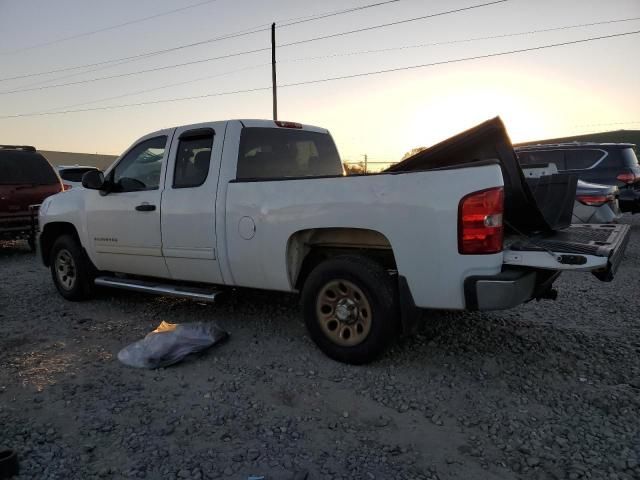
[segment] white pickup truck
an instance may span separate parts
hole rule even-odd
[[[553,298],[552,283],[563,270],[593,271],[602,279],[611,279],[622,256],[629,232],[627,225],[556,227],[563,205],[555,205],[549,221],[528,190],[501,122],[497,118],[377,175],[346,176],[332,137],[325,129],[288,122],[237,120],[203,123],[157,131],[141,138],[105,172],[88,172],[83,178],[84,189],[74,189],[48,198],[41,206],[39,248],[59,293],[69,300],[86,299],[97,285],[213,301],[225,287],[243,287],[301,293],[305,321],[312,338],[325,353],[337,360],[356,364],[371,361],[402,331],[409,332],[420,309],[507,309],[535,298]],[[570,210],[576,192],[568,192]]]

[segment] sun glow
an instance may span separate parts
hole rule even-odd
[[[586,85],[570,81],[552,71],[537,69],[532,71],[503,68],[478,68],[458,67],[445,74],[429,75],[425,72],[415,73],[393,82],[375,81],[366,89],[344,91],[332,106],[319,104],[312,110],[314,117],[307,120],[328,127],[336,139],[342,154],[350,160],[360,161],[365,152],[374,160],[398,161],[404,153],[415,147],[432,145],[488,119],[497,116],[501,116],[513,143],[574,133],[567,126],[583,124],[587,118],[620,118],[625,116],[623,106],[613,100],[613,92],[601,92],[597,95],[590,91]]]

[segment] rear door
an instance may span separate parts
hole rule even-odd
[[[168,147],[172,135],[172,130],[149,137],[145,137],[129,150],[107,174],[105,179],[112,184],[112,189],[108,192],[93,190],[84,190],[86,218],[90,248],[95,256],[94,261],[98,269],[102,270],[165,278],[169,276],[165,262],[162,257],[160,223],[160,205]]]
[[[171,278],[210,283],[223,283],[216,248],[216,197],[226,122],[218,122],[192,126],[177,128],[169,155],[168,166],[162,198],[161,219],[162,241],[162,250]]]

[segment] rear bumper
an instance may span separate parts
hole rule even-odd
[[[622,212],[627,212],[636,213],[640,212],[640,190],[632,188],[620,188],[619,195],[619,202],[620,208]]]
[[[573,214],[573,224],[589,223],[594,224],[598,224],[613,223],[619,220],[621,214],[618,200],[597,207],[584,205],[578,202],[575,203]]]
[[[38,211],[39,205],[34,205],[29,207],[30,208],[29,213],[0,216],[0,239],[9,239],[34,238],[37,232],[38,226]]]
[[[511,308],[543,295],[551,286],[560,273],[556,271],[542,271],[527,269],[507,269],[495,276],[473,276],[466,279],[464,285],[465,301],[467,310],[502,310]]]

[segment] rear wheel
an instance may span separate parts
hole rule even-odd
[[[50,267],[53,281],[60,294],[66,299],[75,301],[84,299],[89,297],[93,290],[93,282],[94,278],[92,266],[86,257],[81,247],[75,238],[69,235],[63,235],[56,240],[51,250],[50,259]]]
[[[398,312],[397,289],[393,280],[381,265],[365,257],[353,255],[346,255],[327,260],[319,265],[311,272],[303,288],[302,299],[305,322],[311,337],[323,352],[333,359],[349,364],[362,364],[370,362],[379,356],[390,344],[398,330]]]

